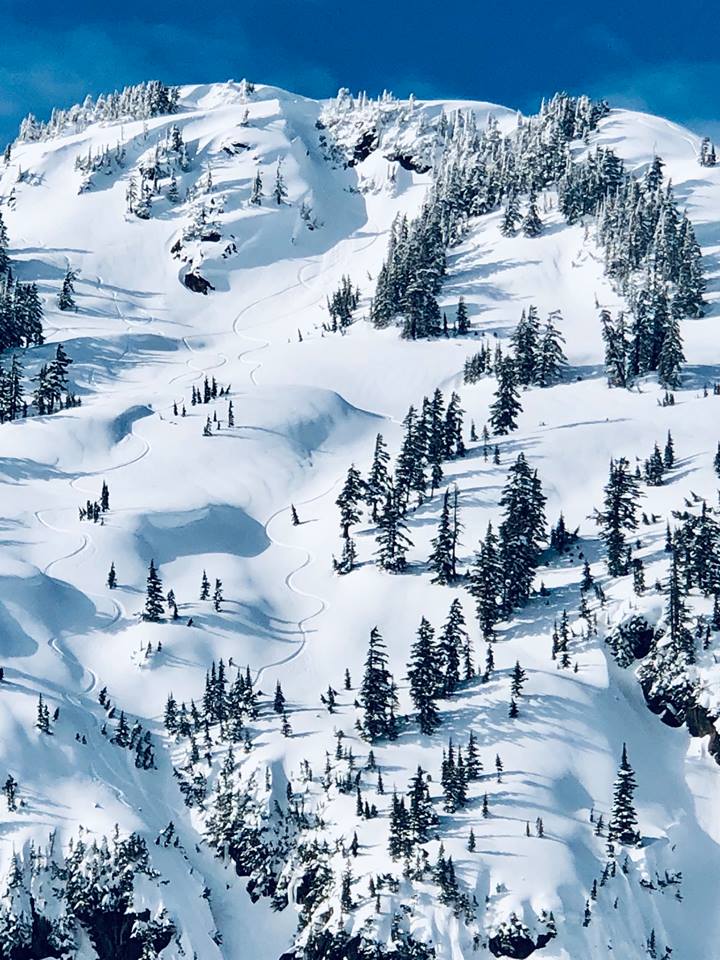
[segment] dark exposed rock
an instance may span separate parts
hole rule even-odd
[[[238,141],[223,145],[222,149],[229,156],[235,155],[243,152],[249,149],[249,145]]]
[[[431,169],[430,165],[416,159],[410,155],[394,152],[386,155],[385,159],[391,162],[398,162],[401,167],[406,170],[412,172],[416,172],[422,174],[427,172]]]
[[[686,712],[683,706],[676,705],[670,701],[667,695],[660,696],[651,693],[651,680],[640,684],[642,691],[649,709],[660,718],[662,722],[671,727],[676,728],[681,727],[685,721]]]
[[[512,960],[524,960],[536,950],[544,948],[556,935],[554,924],[548,926],[547,931],[540,933],[534,938],[526,925],[522,923],[516,915],[512,914],[508,921],[504,922],[493,936],[489,938],[488,945],[491,953],[496,957],[506,957]]]
[[[698,737],[711,736],[716,733],[713,720],[706,709],[696,704],[688,709],[687,714],[687,726],[691,736]]]
[[[378,146],[378,136],[376,128],[372,129],[363,134],[359,141],[355,145],[352,158],[347,161],[348,166],[352,167],[366,159]]]
[[[91,939],[100,960],[140,960],[145,953],[143,941],[133,933],[137,921],[147,922],[150,918],[149,909],[138,913],[115,911],[98,912],[86,925]],[[158,955],[169,944],[175,931],[173,926],[161,930],[157,930],[152,938],[152,947]]]
[[[216,289],[207,279],[196,273],[190,272],[185,275],[183,279],[184,285],[193,292],[200,293],[207,295],[208,291]]]

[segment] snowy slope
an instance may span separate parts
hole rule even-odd
[[[270,768],[275,799],[283,800],[288,778],[322,808],[327,840],[359,838],[360,854],[352,862],[357,925],[376,908],[366,877],[403,869],[387,856],[387,819],[357,820],[354,797],[299,784],[303,759],[320,775],[340,729],[364,763],[368,748],[355,731],[354,693],[342,690],[346,667],[357,687],[372,626],[380,627],[400,689],[401,713],[411,713],[404,668],[421,615],[439,628],[455,595],[463,602],[479,662],[485,654],[466,590],[434,585],[423,571],[441,507],[437,496],[410,515],[413,574],[395,578],[375,568],[370,524],[358,530],[360,568],[345,578],[333,575],[330,557],[341,549],[335,501],[350,462],[367,471],[378,431],[396,453],[406,408],[439,387],[460,392],[468,423],[485,424],[495,380],[463,386],[462,369],[483,334],[507,338],[527,305],[560,312],[572,374],[556,388],[526,390],[518,431],[500,441],[500,465],[484,461],[478,442],[444,472],[458,486],[464,527],[461,567],[469,565],[489,520],[496,522],[507,468],[521,449],[541,475],[552,522],[562,510],[601,579],[605,571],[591,510],[600,504],[610,458],[647,456],[671,429],[679,461],[668,485],[647,489],[642,509],[663,519],[642,531],[647,583],[666,575],[665,518],[692,491],[715,503],[716,397],[701,390],[720,376],[715,305],[720,244],[720,170],[698,167],[699,139],[666,120],[616,109],[601,121],[589,144],[610,146],[639,174],[659,155],[697,231],[709,280],[707,314],[682,325],[688,366],[674,406],[660,407],[661,388],[648,378],[629,391],[607,389],[597,303],[614,311],[624,304],[605,276],[591,226],[565,226],[552,190],[542,195],[545,230],[540,238],[502,237],[499,211],[477,219],[462,244],[451,251],[441,302],[453,315],[460,295],[469,303],[471,337],[410,343],[361,319],[343,335],[323,333],[327,299],[345,273],[360,287],[364,317],[396,214],[416,214],[432,177],[386,157],[417,149],[442,110],[471,109],[482,127],[492,112],[506,133],[515,128],[515,112],[491,104],[419,102],[391,107],[380,143],[352,167],[326,152],[317,126],[324,104],[261,85],[248,100],[230,83],[183,88],[177,115],[102,125],[39,143],[17,144],[0,183],[13,260],[22,279],[37,280],[45,301],[48,344],[27,353],[31,373],[61,341],[74,362],[70,374],[83,406],[0,426],[4,546],[0,558],[0,646],[6,676],[0,694],[0,770],[12,773],[27,804],[5,818],[0,851],[4,867],[29,838],[43,844],[52,829],[66,842],[82,826],[97,836],[139,830],[163,878],[162,899],[182,934],[160,956],[274,960],[290,948],[297,914],[250,901],[243,880],[207,847],[201,811],[186,808],[171,769],[184,759],[161,725],[166,696],[199,701],[212,660],[246,667],[265,696],[249,754],[236,750],[243,781]],[[473,802],[455,815],[441,813],[438,833],[468,894],[477,898],[477,956],[488,956],[487,935],[514,912],[532,927],[543,911],[553,911],[559,935],[535,955],[554,960],[605,957],[642,958],[650,930],[682,960],[713,957],[720,931],[713,896],[720,871],[719,770],[700,739],[662,725],[648,710],[631,671],[616,667],[603,644],[603,630],[634,603],[630,584],[611,584],[599,634],[576,648],[577,671],[558,671],[549,654],[553,620],[577,604],[582,561],[574,554],[540,571],[550,597],[537,597],[500,631],[492,682],[471,684],[442,706],[445,722],[431,739],[409,724],[397,742],[375,748],[387,792],[372,799],[386,813],[393,785],[402,793],[419,763],[432,774],[431,794],[439,798],[439,760],[449,736],[464,746],[471,728],[478,738],[486,777],[471,788]],[[593,923],[582,926],[584,906],[604,861],[604,840],[593,833],[589,810],[607,815],[623,740],[637,772],[642,846],[628,852],[633,866],[593,903]],[[127,180],[173,123],[180,127],[192,161],[179,181],[183,202],[156,201],[149,221],[126,213]],[[406,882],[382,907],[385,937],[398,899],[414,902],[414,935],[446,959],[473,955],[472,934],[437,898],[432,884]],[[132,755],[101,737],[103,686],[114,703],[153,732],[157,770],[137,770]],[[139,621],[150,559],[178,598],[181,621],[155,624]],[[83,193],[74,159],[124,140],[126,165],[98,175]],[[180,258],[171,253],[200,204],[207,204],[222,236],[218,241],[183,240]],[[508,720],[509,672],[517,658],[529,674],[519,719]],[[112,506],[102,526],[78,521],[78,508],[98,496],[106,480]],[[58,311],[55,295],[68,265],[78,270],[76,314]],[[207,374],[230,393],[210,406],[190,406],[191,391]],[[219,614],[197,597],[203,571],[223,581],[225,600]],[[267,702],[280,680],[294,734],[285,739]],[[50,739],[34,728],[39,693],[61,713]],[[682,901],[673,888],[646,890],[637,881],[667,871],[682,872]],[[193,268],[216,288],[207,297],[191,292],[180,281]],[[279,158],[289,194],[282,206],[269,196]],[[184,849],[152,845],[171,819]],[[247,203],[258,169],[266,186],[262,206]],[[329,683],[340,692],[334,715],[319,702]],[[208,409],[225,422],[213,437],[202,436]],[[111,561],[118,571],[118,589],[105,587]],[[298,212],[304,202],[316,222],[310,231]],[[499,752],[506,768],[499,784],[492,765]],[[545,837],[524,835],[541,816]],[[479,814],[482,794],[489,796],[491,818]],[[235,427],[226,427],[228,398],[233,402]],[[471,826],[478,849],[466,850]],[[426,844],[433,863],[440,842]],[[291,502],[303,523],[292,526]]]

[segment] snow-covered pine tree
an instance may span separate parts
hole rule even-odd
[[[410,686],[410,696],[417,712],[416,714],[421,733],[428,735],[433,733],[441,721],[435,700],[444,687],[440,666],[440,656],[435,646],[433,629],[427,620],[423,617],[417,632],[416,639],[412,647],[407,674]]]
[[[336,502],[340,512],[340,521],[342,536],[348,539],[350,526],[359,522],[361,517],[360,508],[360,503],[363,498],[364,486],[361,476],[355,465],[351,464],[348,470],[345,482]]]
[[[475,601],[477,619],[484,638],[490,642],[495,637],[495,626],[501,615],[500,601],[502,596],[502,570],[500,562],[498,540],[489,522],[485,537],[476,556],[475,562],[470,572],[468,588]]]
[[[490,423],[493,433],[497,435],[505,435],[517,428],[517,417],[522,410],[516,387],[516,380],[515,365],[511,357],[504,357],[501,362],[497,371],[498,383],[494,399],[490,408]]]
[[[390,457],[382,434],[377,434],[372,463],[369,474],[364,486],[365,501],[371,512],[373,521],[377,521],[377,513],[379,505],[385,502],[390,484],[389,474],[387,469]]]
[[[143,614],[143,619],[151,622],[160,622],[164,611],[162,588],[162,582],[154,563],[151,558],[146,584],[146,595],[145,606]]]
[[[626,532],[637,529],[637,508],[639,493],[636,479],[630,471],[628,462],[624,457],[610,462],[609,478],[604,490],[604,502],[602,511],[596,511],[596,522],[600,529],[600,535],[606,547],[609,573],[613,576],[621,576],[627,572],[627,555]]]
[[[456,524],[450,499],[450,490],[446,489],[444,496],[440,519],[436,535],[432,541],[433,550],[429,559],[429,567],[433,574],[432,580],[436,583],[448,584],[454,581],[457,575],[456,568],[456,545],[457,541]]]
[[[362,726],[362,731],[365,737],[372,742],[394,735],[396,698],[393,679],[389,670],[385,645],[378,628],[374,627],[371,631],[363,678],[360,688],[359,699],[364,712]]]
[[[464,665],[465,658],[470,658],[469,647],[469,636],[467,630],[461,601],[457,597],[452,600],[447,619],[443,627],[438,640],[438,650],[443,680],[442,685],[443,694],[449,697],[459,686],[461,675],[461,669]],[[468,670],[472,675],[472,662]]]
[[[275,180],[273,191],[273,195],[278,205],[282,205],[286,200],[288,195],[282,170],[282,160],[278,159],[276,167]]]
[[[564,338],[555,323],[560,319],[559,311],[553,311],[549,316],[543,328],[539,345],[538,356],[535,371],[534,382],[541,387],[550,386],[562,380],[567,361],[563,348]]]
[[[528,208],[522,220],[521,227],[524,236],[532,238],[539,236],[543,230],[543,224],[537,208],[537,195],[534,187],[530,192],[528,202]]]
[[[544,507],[546,500],[536,471],[531,470],[523,453],[520,453],[510,470],[500,501],[504,514],[499,530],[500,562],[502,573],[502,608],[506,614],[529,599],[540,550],[540,543],[545,538],[546,526]]]
[[[250,203],[258,206],[262,204],[263,190],[263,183],[260,170],[258,169],[254,178],[250,198]]]
[[[395,573],[402,572],[407,565],[406,554],[412,543],[407,533],[407,526],[403,520],[393,485],[390,484],[382,511],[377,520],[378,531],[376,537],[377,548],[376,553],[378,565],[384,570]]]
[[[634,805],[634,795],[636,788],[635,774],[628,760],[626,744],[623,744],[622,754],[614,787],[613,798],[610,820],[608,826],[608,841],[622,844],[633,845],[638,842],[637,817]]]

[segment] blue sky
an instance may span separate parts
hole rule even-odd
[[[541,97],[559,89],[607,96],[614,105],[636,107],[669,116],[702,132],[720,134],[720,64],[716,16],[708,0],[685,0],[681,5],[641,0],[592,4],[592,11],[581,12],[581,4],[542,5],[523,0],[430,3],[425,0],[362,0],[356,3],[321,0],[213,0],[162,4],[126,0],[118,4],[98,0],[63,3],[46,0],[1,0],[0,14],[3,42],[0,52],[0,143],[13,137],[19,121],[28,111],[45,118],[53,106],[65,106],[96,93],[154,77],[174,83],[243,78],[272,83],[312,96],[330,96],[342,85],[377,93],[385,86],[398,95],[464,97],[491,100],[528,111],[535,109]]]

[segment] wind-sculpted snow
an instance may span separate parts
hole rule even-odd
[[[669,565],[666,522],[694,543],[702,513],[717,504],[717,284],[720,243],[720,172],[698,164],[699,138],[660,118],[613,109],[568,148],[574,163],[608,146],[641,178],[660,155],[677,202],[696,227],[707,283],[705,313],[681,321],[686,363],[671,405],[653,373],[636,378],[630,389],[608,388],[600,312],[630,309],[608,274],[591,215],[567,225],[553,184],[539,192],[540,236],[503,235],[503,209],[472,216],[444,250],[448,266],[437,298],[450,335],[410,342],[368,320],[395,218],[417,217],[458,111],[472,112],[479,131],[495,116],[498,138],[518,136],[516,112],[491,104],[340,97],[322,103],[270,87],[230,82],[181,88],[174,113],[94,122],[87,112],[13,148],[0,188],[14,271],[44,297],[46,344],[22,351],[26,394],[61,342],[72,361],[69,378],[81,404],[0,424],[0,667],[0,785],[7,778],[0,863],[0,960],[40,956],[104,957],[117,929],[116,958],[132,960],[414,957],[669,958],[711,958],[720,932],[714,898],[720,867],[717,743],[720,689],[712,598],[692,583],[687,601],[697,639],[695,660],[670,689],[643,673],[662,655]],[[369,506],[350,525],[356,556],[351,573],[332,569],[346,548],[336,505],[352,463],[368,478],[377,433],[383,434],[393,466],[403,443],[403,418],[437,390],[460,397],[465,455],[443,458],[441,485],[407,510],[407,570],[389,574],[378,562],[378,528]],[[530,600],[497,625],[492,671],[467,584],[489,522],[498,530],[508,472],[521,452],[542,483],[547,519],[578,533],[565,553],[543,544]],[[490,374],[464,383],[465,362],[482,349],[511,353],[509,339],[529,305],[556,317],[569,364],[558,384],[523,389],[516,431],[482,440],[497,382]],[[469,628],[473,670],[449,697],[437,697],[440,722],[433,733],[420,734],[407,671],[421,616],[439,633],[456,598]],[[602,507],[610,460],[623,457],[641,472],[640,525],[627,539],[644,572],[644,591],[634,591],[632,574],[610,577],[594,511]],[[362,683],[371,629],[380,629],[397,689],[397,739],[363,737]],[[435,819],[407,856],[389,854],[393,792],[404,799],[420,764]],[[624,742],[635,773],[639,841],[607,851],[614,782]],[[446,490],[457,491],[462,530],[456,552],[457,582],[439,584],[428,567]],[[114,890],[117,848],[134,862],[121,897],[82,912],[69,879],[94,865]],[[466,802],[447,810],[442,759],[467,751],[471,731],[482,767],[468,782]],[[335,330],[327,305],[347,276],[360,293],[351,321]],[[643,482],[643,464],[671,432],[676,456],[657,486]],[[143,619],[150,564],[161,580],[161,620]],[[57,309],[57,294],[68,267],[78,270],[75,311]],[[569,662],[551,654],[563,611],[568,614]],[[511,675],[518,661],[527,675],[511,716]],[[469,332],[452,336],[460,297],[468,307]],[[25,918],[23,950],[7,947],[17,917]],[[182,284],[189,272],[213,285],[205,297]],[[70,864],[51,894],[46,880],[65,856]],[[600,590],[580,592],[585,560]],[[689,676],[695,700],[677,703]]]

